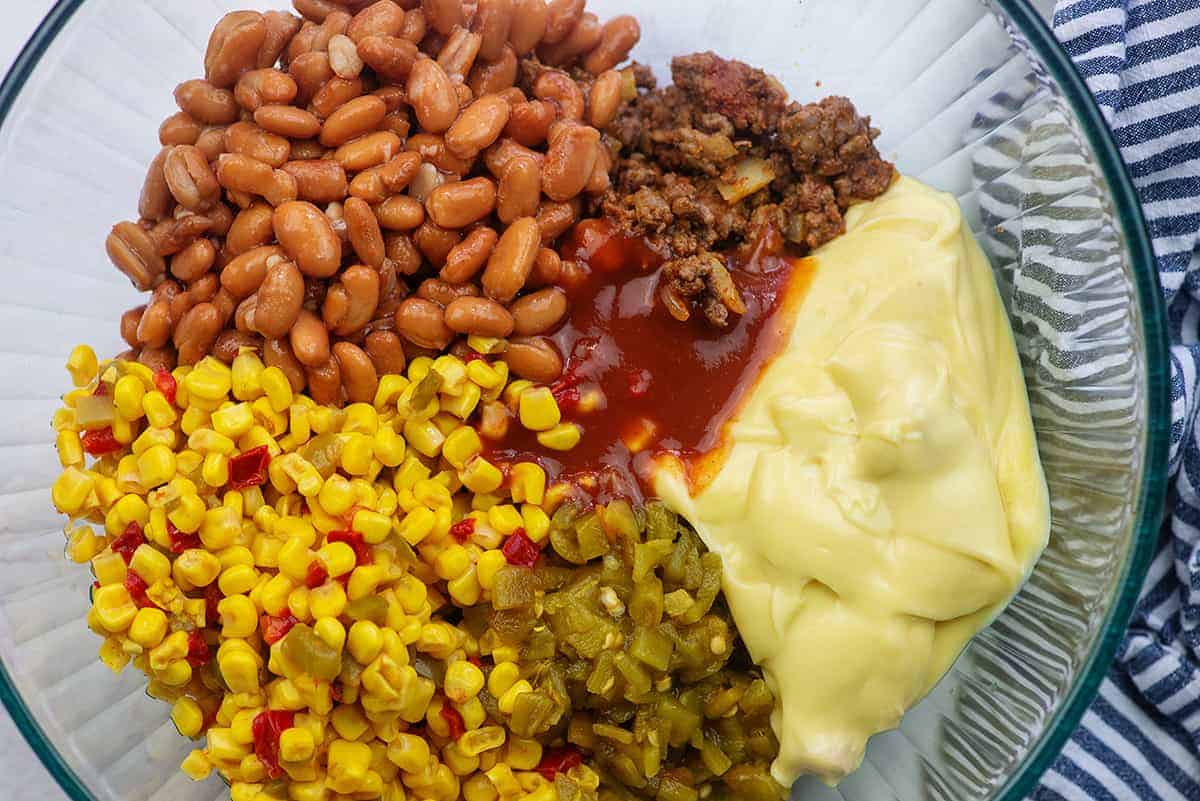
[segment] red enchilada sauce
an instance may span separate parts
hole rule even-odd
[[[778,233],[770,232],[752,249],[727,256],[727,265],[747,308],[724,329],[715,329],[697,313],[684,323],[672,317],[658,297],[661,257],[642,240],[617,235],[604,220],[589,220],[576,227],[562,258],[588,265],[587,274],[565,286],[572,308],[566,323],[551,336],[564,358],[564,375],[551,387],[566,421],[577,423],[584,429],[581,442],[569,452],[550,451],[538,444],[535,434],[514,423],[505,439],[493,445],[489,457],[502,464],[531,459],[542,464],[552,478],[572,480],[601,500],[613,497],[641,497],[654,457],[672,453],[686,465],[693,484],[704,485],[704,455],[719,451],[725,426],[760,373],[786,342],[795,306],[811,276],[814,260],[787,256]]]

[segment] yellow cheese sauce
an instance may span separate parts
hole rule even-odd
[[[781,745],[772,773],[785,786],[807,773],[834,783],[859,766],[870,735],[896,726],[904,712],[932,688],[973,635],[996,615],[1019,588],[1045,545],[1049,526],[1048,498],[1014,340],[988,262],[964,223],[954,198],[902,177],[883,196],[848,211],[845,234],[814,253],[817,264],[787,343],[765,370],[727,429],[723,463],[694,497],[678,462],[664,461],[653,479],[657,493],[692,523],[709,547],[724,558],[724,590],[743,640],[778,698],[772,723]]]

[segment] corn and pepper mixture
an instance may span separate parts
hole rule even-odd
[[[579,428],[563,421],[549,388],[512,380],[503,361],[415,358],[404,375],[383,376],[373,403],[330,408],[293,393],[284,375],[247,348],[228,366],[213,358],[165,374],[126,360],[102,363],[83,345],[67,361],[74,386],[53,420],[63,472],[53,486],[53,502],[67,516],[68,555],[96,575],[88,625],[104,639],[99,658],[116,672],[131,663],[147,674],[149,694],[173,703],[172,718],[182,735],[206,740],[181,766],[195,780],[217,770],[230,784],[233,801],[371,799],[514,801],[632,797],[625,786],[662,801],[697,801],[699,784],[723,774],[733,797],[778,797],[764,766],[776,747],[765,721],[773,702],[760,677],[724,674],[737,635],[727,618],[708,613],[719,590],[720,563],[692,534],[663,523],[656,535],[625,501],[582,515],[566,485],[552,484],[537,463],[493,464],[475,427],[514,417],[549,449],[569,449],[579,441]],[[669,748],[692,748],[692,765],[665,770]],[[669,669],[704,687],[673,687]],[[728,755],[761,761],[750,772]],[[730,718],[739,711],[753,719],[746,727]],[[557,636],[575,660],[563,661]]]

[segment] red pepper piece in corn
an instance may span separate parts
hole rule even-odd
[[[218,609],[219,602],[225,597],[215,581],[205,588],[204,595],[206,606],[206,623],[213,626],[220,617]]]
[[[139,608],[144,608],[156,605],[148,598],[146,591],[149,588],[147,583],[135,570],[128,570],[124,581],[124,585],[131,598]]]
[[[551,782],[559,772],[564,772],[582,764],[582,753],[568,747],[547,752],[544,756],[535,770]]]
[[[370,546],[366,543],[362,533],[354,530],[333,531],[326,535],[326,543],[343,542],[351,546],[356,555],[357,565],[366,565],[374,563]]]
[[[252,733],[256,755],[263,764],[268,777],[274,779],[279,778],[283,772],[279,762],[279,742],[281,733],[294,725],[294,712],[283,710],[272,710],[268,709],[255,717],[252,723]]]
[[[171,405],[175,405],[177,393],[177,383],[171,372],[165,371],[157,371],[154,376],[154,382],[156,387],[164,396]]]
[[[322,562],[314,559],[308,566],[305,583],[309,589],[313,589],[324,584],[328,577],[328,571]]]
[[[450,528],[450,533],[459,543],[463,543],[472,536],[475,530],[476,521],[475,518],[468,517],[454,524]]]
[[[465,723],[461,715],[456,709],[451,706],[449,701],[444,701],[440,711],[440,715],[448,726],[450,739],[456,742],[466,731]]]
[[[111,545],[112,550],[120,555],[128,566],[131,561],[136,549],[146,541],[141,525],[136,521],[131,521],[123,533],[114,540]]]
[[[121,443],[117,441],[110,426],[99,429],[89,430],[82,435],[82,446],[86,453],[93,456],[101,456],[119,451],[123,447]]]
[[[536,563],[540,553],[540,549],[527,535],[523,528],[517,528],[504,543],[501,549],[508,563],[516,566],[531,567]]]
[[[187,660],[194,667],[200,667],[209,663],[212,658],[212,653],[200,630],[192,630],[188,636],[188,647]]]
[[[291,614],[281,617],[263,614],[260,621],[263,639],[268,645],[272,645],[282,639],[299,621]]]
[[[170,546],[170,552],[178,554],[190,549],[197,549],[202,547],[199,535],[195,533],[191,534],[185,534],[181,532],[168,520],[166,525]]]
[[[225,490],[239,490],[264,484],[267,477],[267,468],[271,459],[267,446],[263,445],[250,450],[231,458],[229,464],[229,480]]]

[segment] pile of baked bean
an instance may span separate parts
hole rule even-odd
[[[217,23],[205,55],[205,77],[186,81],[174,91],[180,112],[165,120],[158,131],[163,147],[150,166],[138,205],[139,219],[116,224],[106,242],[109,257],[150,300],[121,316],[121,334],[132,350],[126,354],[159,371],[196,362],[210,353],[228,363],[247,346],[322,404],[372,400],[380,375],[402,373],[407,360],[436,350],[468,355],[467,339],[503,350],[513,372],[534,381],[553,381],[562,370],[562,357],[546,336],[566,317],[568,300],[559,283],[579,266],[562,262],[553,245],[582,216],[584,194],[606,191],[614,151],[603,131],[634,92],[632,72],[616,70],[641,35],[636,20],[626,15],[601,23],[579,0],[293,0],[300,17],[286,12],[233,11]]]

